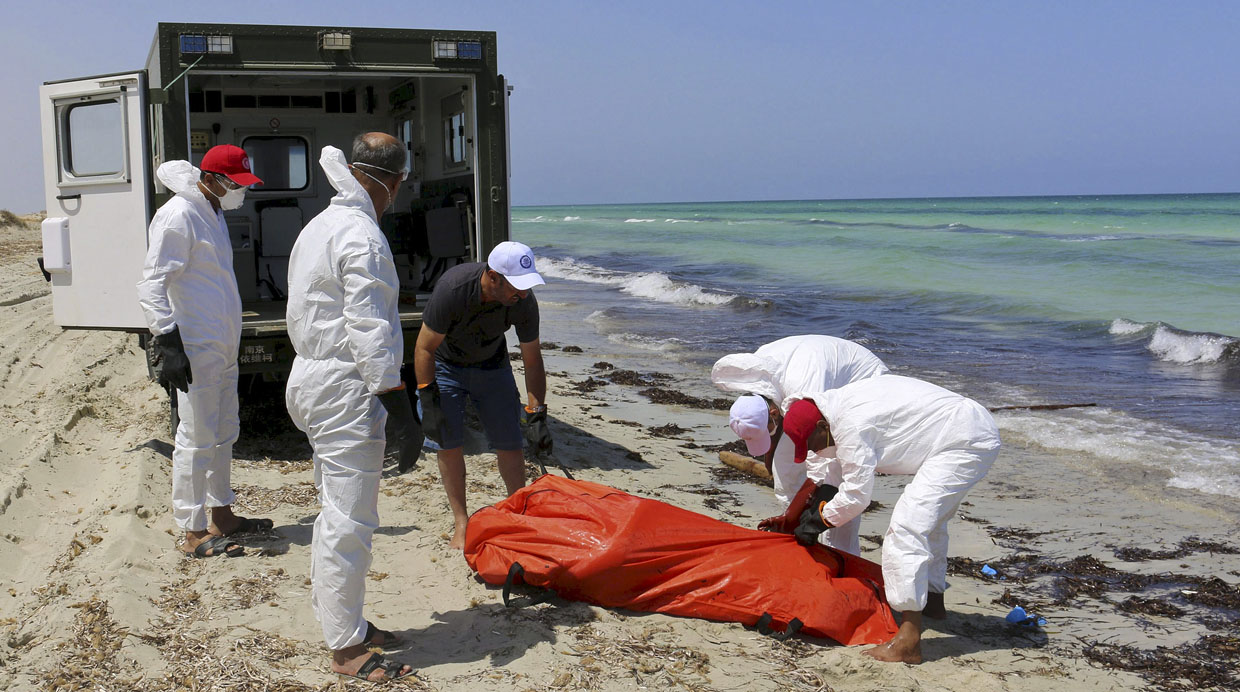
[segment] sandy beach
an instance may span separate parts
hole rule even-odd
[[[1234,499],[1169,488],[1120,468],[1075,464],[1037,447],[1007,443],[989,476],[972,492],[952,528],[952,570],[946,621],[928,621],[922,666],[875,663],[855,648],[803,637],[777,642],[739,625],[614,610],[556,599],[528,608],[505,608],[498,589],[475,580],[461,554],[447,548],[451,521],[433,457],[426,454],[415,471],[383,481],[367,598],[368,618],[410,642],[391,656],[418,669],[408,688],[438,690],[652,689],[727,690],[1027,690],[1238,689],[1240,660],[1240,512]],[[33,259],[40,253],[37,227],[0,227],[0,402],[7,422],[0,434],[0,559],[5,566],[0,605],[0,688],[11,690],[293,690],[372,688],[333,676],[309,599],[309,539],[317,510],[308,443],[286,418],[278,386],[243,397],[242,432],[232,467],[238,514],[272,517],[275,531],[242,538],[246,557],[195,560],[180,555],[169,503],[170,440],[166,394],[150,380],[135,335],[62,330],[51,324],[51,298]],[[718,447],[732,441],[725,413],[700,403],[653,403],[680,395],[706,400],[725,397],[700,376],[651,356],[575,346],[557,336],[553,309],[542,326],[547,365],[556,461],[573,475],[749,527],[777,510],[770,489],[719,464]],[[476,428],[466,441],[470,510],[501,500],[503,484]],[[884,477],[862,526],[864,556],[876,560],[887,519],[906,478]],[[1003,618],[1017,604],[1047,619],[1043,627],[1012,626]]]

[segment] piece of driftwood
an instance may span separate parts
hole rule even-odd
[[[763,463],[752,458],[732,452],[726,451],[720,451],[718,455],[721,462],[736,469],[767,480],[771,480],[772,476]]]
[[[989,411],[994,412],[1012,410],[1054,410],[1083,407],[1096,407],[1097,403],[1072,403],[1070,404],[1051,404],[1021,405],[990,407]]]

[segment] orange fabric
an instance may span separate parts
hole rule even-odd
[[[641,498],[598,484],[545,475],[500,503],[474,512],[467,526],[465,559],[488,584],[503,584],[512,563],[522,563],[526,584],[555,589],[561,597],[605,606],[753,625],[769,611],[773,629],[783,631],[794,617],[802,621],[804,634],[830,638],[844,644],[882,643],[892,638],[898,629],[882,595],[881,568],[869,561],[822,547],[803,548],[792,536],[747,529],[650,499]]]

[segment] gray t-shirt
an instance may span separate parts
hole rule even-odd
[[[510,327],[515,326],[519,343],[526,343],[539,338],[539,316],[537,302],[532,292],[509,307],[497,302],[482,303],[481,278],[488,265],[484,261],[459,265],[448,270],[439,279],[423,312],[423,322],[429,328],[446,336],[435,354],[436,360],[453,365],[488,368],[497,367],[506,362],[507,355],[504,334]]]

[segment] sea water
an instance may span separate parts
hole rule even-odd
[[[685,364],[707,377],[710,363],[726,353],[747,351],[784,336],[816,332],[852,339],[875,351],[895,372],[928,379],[992,406],[1096,403],[1096,407],[1045,411],[1010,411],[997,414],[1005,439],[1089,458],[1157,467],[1170,473],[1168,484],[1222,495],[1240,492],[1240,197],[1240,194],[695,203],[515,208],[513,237],[534,247],[547,286],[536,289],[541,301],[554,303],[600,338]]]

